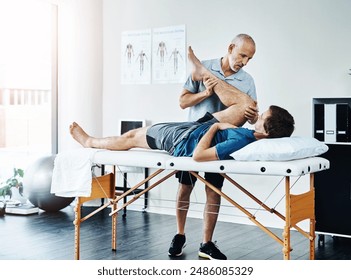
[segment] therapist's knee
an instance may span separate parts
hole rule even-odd
[[[221,196],[216,192],[212,189],[206,185],[205,189],[206,193],[206,198],[208,203],[209,201],[211,204],[215,204],[219,203]]]

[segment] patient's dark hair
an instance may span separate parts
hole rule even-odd
[[[266,118],[265,122],[264,123],[264,128],[265,130],[268,134],[268,138],[290,137],[294,130],[294,126],[295,122],[293,117],[287,110],[275,105],[271,105],[269,108],[270,112],[270,116]]]

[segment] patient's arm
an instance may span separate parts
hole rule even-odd
[[[214,123],[201,139],[195,149],[193,153],[193,159],[196,161],[209,161],[218,160],[217,152],[215,147],[211,147],[211,142],[215,135],[218,130],[223,130],[228,128],[232,128],[237,127],[227,123]]]

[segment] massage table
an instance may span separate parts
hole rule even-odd
[[[238,209],[248,217],[250,221],[256,225],[281,245],[284,259],[290,259],[291,246],[290,237],[290,230],[294,228],[309,240],[309,258],[314,260],[315,240],[314,181],[314,173],[329,169],[329,161],[321,157],[313,157],[284,161],[250,161],[222,160],[207,162],[197,162],[188,157],[174,157],[162,151],[135,149],[127,151],[116,151],[100,150],[93,155],[92,162],[96,165],[111,166],[111,172],[97,176],[93,176],[91,193],[89,197],[77,197],[75,209],[75,259],[80,259],[80,224],[107,207],[111,208],[110,215],[112,219],[112,250],[116,250],[117,228],[117,216],[118,212],[134,202],[141,196],[174,175],[178,171],[188,171]],[[219,173],[230,183],[241,191],[261,207],[284,221],[283,238],[279,238],[267,227],[257,220],[255,216],[223,191],[218,189],[206,181],[200,174],[202,172],[210,172]],[[285,213],[281,213],[267,205],[235,181],[232,177],[239,174],[257,176],[282,176],[285,181]],[[133,186],[126,192],[115,192],[115,177],[119,166],[128,166],[150,168],[151,174]],[[291,182],[291,177],[300,177],[308,175],[309,187],[305,193],[295,194],[290,194]],[[84,202],[107,197],[108,201],[90,213],[83,217],[80,210]],[[119,202],[145,184],[149,182],[148,186],[133,196],[125,203],[119,206]],[[309,232],[305,232],[296,224],[309,218]]]

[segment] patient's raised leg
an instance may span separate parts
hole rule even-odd
[[[101,138],[96,138],[89,135],[75,122],[70,125],[70,132],[73,138],[85,148],[95,148],[113,150],[128,150],[132,148],[144,148],[148,149],[149,147],[146,141],[146,133],[147,127],[140,128],[131,130],[127,132],[120,136],[105,137]]]
[[[227,109],[217,113],[215,117],[222,122],[228,122],[238,126],[240,126],[246,122],[245,113],[246,108],[250,106],[256,107],[256,103],[251,97],[244,93],[239,90],[233,86],[222,80],[213,75],[207,68],[203,66],[201,62],[195,55],[191,47],[188,47],[188,58],[192,65],[192,79],[198,81],[209,79],[216,79],[216,84],[214,87],[214,91],[217,95],[223,104],[228,107]]]

